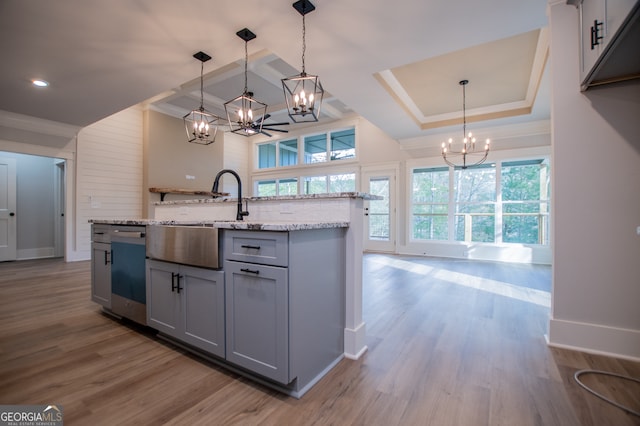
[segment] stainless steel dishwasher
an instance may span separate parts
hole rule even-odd
[[[145,244],[146,230],[145,226],[121,225],[111,227],[111,310],[114,314],[134,321],[141,324],[146,325],[146,289],[145,266],[146,251]]]

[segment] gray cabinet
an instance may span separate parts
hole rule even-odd
[[[278,389],[299,397],[342,358],[344,350],[344,316],[345,292],[344,228],[332,228],[283,232],[265,231],[225,230],[223,241],[226,299],[226,360],[281,385]]]
[[[112,291],[111,280],[111,270],[112,258],[110,238],[110,226],[101,224],[92,224],[91,229],[92,234],[91,239],[91,300],[110,310],[112,302],[111,296]]]
[[[291,380],[289,373],[289,332],[288,325],[289,313],[288,280],[287,268],[226,260],[224,264],[226,278],[226,332],[227,360],[237,365],[283,384],[288,384]]]
[[[580,60],[580,78],[583,90],[591,86],[637,77],[640,70],[637,52],[637,47],[640,36],[639,0],[581,0],[579,6],[581,39],[580,40],[581,51]]]
[[[224,273],[220,271],[181,265],[148,259],[146,275],[147,289],[147,324],[161,332],[209,353],[222,357],[225,355],[224,322]]]
[[[345,261],[344,228],[280,231],[224,230],[222,236],[223,270],[213,270],[154,259],[146,259],[147,325],[159,331],[162,335],[185,344],[187,348],[209,359],[288,394],[298,398],[343,358],[344,351]]]
[[[91,264],[91,300],[109,309],[111,308],[111,247],[110,243],[93,242],[91,246],[92,247]]]

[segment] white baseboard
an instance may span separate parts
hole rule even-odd
[[[40,247],[42,248],[24,249],[18,249],[16,255],[16,260],[26,260],[44,258],[48,258],[55,257],[55,247]]]
[[[344,333],[344,354],[347,359],[357,360],[367,351],[366,340],[366,325],[363,321],[356,329],[345,328]]]
[[[546,337],[549,346],[557,347],[635,361],[640,361],[640,330],[625,329],[606,326],[555,319],[550,319],[549,333]]]
[[[70,262],[81,261],[90,260],[91,258],[91,251],[89,250],[82,250],[78,251],[68,250],[65,257],[66,262]]]

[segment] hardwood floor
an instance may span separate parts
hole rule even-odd
[[[155,337],[149,330],[102,314],[99,307],[90,301],[90,262],[67,263],[55,259],[0,263],[0,404],[62,404],[66,425],[136,424],[213,425],[243,424],[254,425],[639,425],[639,419],[588,394],[572,380],[576,369],[595,368],[640,378],[640,363],[550,348],[544,342],[549,312],[550,267],[391,256],[367,254],[364,269],[364,312],[369,350],[359,361],[344,360],[300,400],[289,398],[189,354]],[[636,410],[640,409],[640,389],[631,383],[595,376],[583,380]]]

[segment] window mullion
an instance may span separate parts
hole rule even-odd
[[[494,237],[495,243],[503,243],[503,215],[502,192],[502,184],[501,180],[502,166],[502,162],[496,162],[496,192],[495,215],[494,219],[495,221]]]
[[[448,241],[455,241],[455,212],[456,208],[455,191],[454,192],[455,186],[454,182],[455,176],[455,172],[453,167],[449,167],[449,189],[448,212]]]

